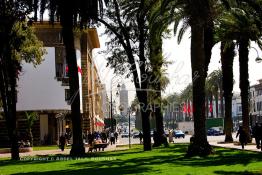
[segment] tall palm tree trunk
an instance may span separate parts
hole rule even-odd
[[[218,100],[218,92],[214,92],[216,93],[215,96],[216,110],[216,118],[218,118],[218,107],[219,109],[218,105],[219,107]]]
[[[152,71],[151,79],[149,83],[150,83],[152,88],[153,88],[153,92],[152,93],[154,97],[153,101],[157,104],[155,107],[155,113],[156,133],[155,142],[153,146],[160,146],[163,142],[164,127],[163,126],[163,119],[161,99],[162,98],[161,89],[161,74],[162,74],[161,70],[163,62],[162,49],[162,40],[161,36],[157,32],[157,28],[151,28],[150,31],[149,45],[150,49],[149,59],[151,63]],[[171,126],[171,114],[170,116],[170,120],[169,121]]]
[[[242,39],[240,40],[239,41],[239,57],[240,75],[240,84],[241,96],[242,108],[242,112],[243,128],[245,132],[247,137],[247,141],[250,141],[251,139],[250,135],[249,120],[249,83],[248,64],[248,57],[249,49],[248,51],[249,41],[246,39]]]
[[[152,149],[151,144],[150,127],[150,119],[149,121],[150,113],[151,112],[148,108],[149,106],[147,96],[148,98],[148,96],[144,94],[149,92],[143,91],[137,91],[137,95],[140,103],[140,110],[142,118],[142,125],[143,137],[144,151],[150,151]]]
[[[212,149],[207,140],[205,122],[205,81],[206,73],[204,68],[203,70],[203,65],[205,65],[205,61],[204,38],[204,28],[202,25],[198,24],[194,21],[194,24],[191,24],[191,63],[192,71],[193,93],[193,106],[194,112],[193,110],[194,122],[194,138],[192,143],[188,146],[187,156],[201,155],[202,156],[207,155],[211,153]]]
[[[213,107],[213,95],[211,92],[210,99],[210,106],[208,108],[211,114],[211,118],[214,118]]]
[[[71,7],[65,5],[63,10],[62,8],[62,12],[61,19],[62,29],[62,33],[64,41],[64,43],[66,51],[66,60],[69,68],[68,73],[69,71],[69,84],[70,88],[71,106],[71,116],[73,128],[73,144],[71,149],[70,154],[74,156],[80,156],[84,155],[85,151],[85,149],[83,143],[82,130],[82,126],[80,110],[80,103],[79,84],[79,80],[77,67],[77,63],[75,47],[74,43],[73,22],[73,14],[72,9],[68,8]]]
[[[222,72],[222,82],[224,95],[225,101],[225,111],[224,126],[225,138],[225,142],[233,142],[232,133],[233,128],[232,113],[232,101],[233,81],[233,62],[235,53],[234,52],[235,45],[234,42],[229,43],[231,44],[231,45],[225,48],[225,44],[223,41],[221,44],[221,52]]]
[[[207,95],[205,98],[205,104],[206,102],[205,107],[206,107],[205,110],[206,114],[206,118],[210,117],[209,116],[208,106],[209,104],[209,99]]]
[[[223,91],[223,87],[222,89],[221,85],[219,85],[220,95],[219,93],[220,97],[220,106],[221,112],[221,116],[223,119],[225,115],[224,110],[224,104]]]

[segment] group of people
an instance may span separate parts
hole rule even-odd
[[[257,149],[261,149],[262,152],[262,124],[260,124],[257,122],[256,122],[254,127],[252,129],[252,137],[255,138],[256,145]],[[243,126],[239,126],[238,133],[237,131],[236,139],[239,135],[239,141],[241,145],[242,149],[244,149],[244,146],[247,144],[248,140],[245,130],[244,131]]]
[[[83,136],[83,142],[86,143],[87,143],[91,146],[97,143],[108,143],[108,139],[111,145],[116,143],[118,139],[118,133],[113,131],[108,131],[106,132],[105,130],[101,132],[98,131],[90,132],[87,131]],[[66,134],[62,134],[59,139],[59,146],[62,151],[64,151],[65,146],[68,141],[66,140],[70,139],[68,137],[68,133],[64,133]]]
[[[86,135],[84,135],[84,140],[88,142],[88,144],[91,144],[95,141],[100,141],[102,143],[107,143],[108,141],[108,139],[111,144],[111,145],[116,143],[114,142],[117,142],[118,137],[118,133],[113,131],[105,131],[105,130],[101,132],[97,131],[93,132],[94,133],[88,132],[87,131]]]

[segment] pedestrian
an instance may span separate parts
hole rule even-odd
[[[237,131],[236,139],[239,135],[239,141],[242,147],[242,149],[244,149],[244,145],[248,144],[247,143],[246,133],[245,132],[242,126],[239,126],[238,133]]]
[[[101,138],[103,143],[107,143],[107,136],[104,130],[101,134]]]
[[[173,130],[169,130],[168,136],[169,138],[169,143],[172,143],[170,142],[174,143],[173,136]]]
[[[140,144],[143,144],[143,135],[141,131],[139,133]]]
[[[115,140],[116,143],[118,138],[118,133],[117,134],[116,130],[114,134]]]
[[[110,141],[111,145],[114,144],[115,144],[115,139],[113,130],[110,134]]]
[[[259,141],[261,150],[262,152],[262,123],[260,123],[259,132],[258,130],[259,136]]]
[[[252,129],[252,135],[255,139],[257,149],[260,149],[261,145],[260,144],[260,132],[259,134],[260,130],[259,132],[261,126],[259,126],[258,122],[256,122],[254,127]]]
[[[66,139],[64,135],[62,134],[60,137],[59,142],[59,146],[62,152],[63,151],[64,151],[65,146],[66,142]]]

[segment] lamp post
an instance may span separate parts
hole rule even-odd
[[[258,50],[254,47],[249,47],[252,48],[256,51],[257,55],[256,59],[254,60],[258,63],[261,63],[262,62],[262,58],[260,57],[259,56]]]
[[[113,99],[112,95],[113,97],[112,92],[112,86],[113,82],[112,84],[114,78],[117,76],[114,76],[111,80],[111,84],[110,89],[111,87],[110,101],[110,118],[111,124],[110,122],[111,126],[111,131],[115,130],[114,129],[113,124]],[[118,91],[120,88],[120,84],[117,85]],[[115,94],[118,95],[118,92]]]
[[[257,55],[256,59],[254,60],[258,63],[261,63],[262,62],[262,58],[260,57],[259,56],[258,50],[254,47],[250,47],[252,48],[256,51]],[[261,103],[259,101],[259,108],[258,109],[259,115],[258,119],[260,119]],[[257,119],[256,118],[256,120],[257,120]]]

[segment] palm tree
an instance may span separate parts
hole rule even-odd
[[[27,131],[29,135],[30,143],[31,148],[33,145],[33,140],[32,127],[34,123],[38,116],[39,115],[35,112],[29,112],[31,113],[25,112],[26,117],[27,121]]]
[[[233,141],[232,134],[233,127],[232,114],[232,93],[234,80],[233,77],[233,61],[235,54],[234,50],[235,46],[234,42],[232,40],[230,44],[230,42],[227,42],[228,45],[226,46],[225,42],[221,42],[221,52],[222,72],[223,76],[222,79],[223,83],[223,87],[225,102],[225,113],[224,126],[225,138],[225,142],[231,142]]]
[[[192,91],[192,83],[191,83],[187,85],[185,89],[181,92],[179,102],[180,100],[180,104],[184,106],[187,106],[188,102],[192,101],[193,97],[192,94],[193,96]],[[185,120],[189,120],[190,114],[189,115],[187,109],[186,108],[185,116]],[[192,108],[191,110],[193,110]]]
[[[207,74],[206,71],[208,69],[202,69],[207,65],[208,59],[206,56],[207,49],[211,49],[209,47],[205,47],[205,34],[204,36],[205,27],[211,19],[211,10],[212,6],[208,0],[188,0],[187,5],[185,10],[188,15],[189,19],[189,23],[191,27],[191,64],[192,72],[193,94],[193,105],[194,111],[193,109],[194,121],[194,140],[189,146],[187,153],[188,156],[200,155],[201,156],[210,154],[213,151],[207,140],[205,124],[205,107],[205,79]]]
[[[163,22],[167,15],[165,12],[161,13],[159,13],[160,9],[160,4],[156,4],[151,10],[150,13],[148,21],[149,21],[149,54],[150,66],[152,70],[151,77],[149,81],[150,86],[153,90],[152,94],[153,96],[152,100],[155,108],[154,111],[156,126],[156,130],[157,136],[155,140],[154,146],[160,146],[164,140],[162,137],[164,133],[163,121],[162,104],[162,98],[161,91],[164,90],[169,82],[168,78],[164,75],[164,71],[163,66],[167,64],[169,64],[164,60],[163,56],[162,47],[162,40],[163,34],[167,29],[168,24]]]
[[[239,58],[240,80],[240,84],[239,86],[241,90],[242,113],[243,127],[249,140],[250,140],[249,117],[249,91],[248,68],[248,64],[249,42],[252,41],[256,41],[261,47],[262,45],[260,40],[261,34],[261,22],[260,18],[257,13],[254,13],[255,10],[251,8],[241,1],[240,1],[231,9],[230,13],[226,13],[224,18],[227,20],[223,20],[227,26],[227,33],[225,36],[229,39],[233,40],[237,40],[238,47],[239,53]]]
[[[220,99],[221,113],[221,117],[223,117],[224,109],[223,111],[224,107],[223,97],[222,80],[222,71],[220,70],[216,70],[214,71],[208,75],[209,81],[209,82],[211,85],[212,91],[215,95],[216,105],[216,111],[218,116],[218,91],[220,91]]]
[[[208,65],[210,61],[211,55],[211,50],[214,44],[213,39],[213,11],[214,1],[210,0],[191,0],[181,1],[177,0],[169,1],[165,0],[163,4],[167,6],[171,4],[180,5],[181,9],[175,9],[176,12],[182,9],[182,14],[179,19],[184,19],[185,22],[183,26],[182,30],[180,30],[179,35],[182,36],[186,28],[189,26],[191,27],[191,62],[192,72],[193,94],[193,107],[195,139],[190,145],[188,149],[188,156],[197,155],[206,155],[211,153],[211,147],[207,141],[205,125],[205,80],[207,76]],[[178,26],[179,22],[175,22],[176,26]]]

